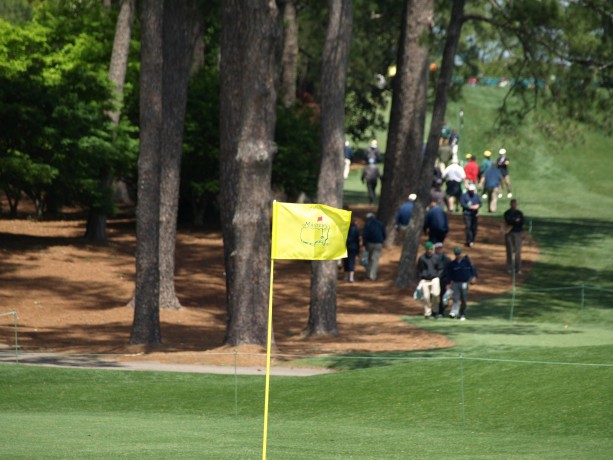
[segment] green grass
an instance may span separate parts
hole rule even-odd
[[[274,378],[271,383],[268,458],[437,458],[450,456],[517,458],[560,458],[565,457],[604,458],[613,446],[610,430],[611,405],[601,402],[610,387],[613,368],[533,365],[522,363],[450,359],[398,361],[364,368],[310,378]],[[257,458],[261,453],[263,380],[260,376],[238,378],[238,413],[235,417],[233,378],[222,376],[36,368],[20,366],[2,366],[2,396],[0,400],[0,458]],[[611,354],[598,346],[587,350],[595,361]]]
[[[568,146],[546,137],[528,121],[513,136],[493,130],[494,112],[504,92],[494,88],[465,88],[465,99],[450,105],[447,119],[453,124],[460,107],[465,111],[461,151],[483,152],[505,146],[509,152],[514,192],[530,222],[541,256],[524,283],[513,292],[469,304],[469,321],[425,321],[419,317],[403,318],[417,326],[449,337],[457,346],[440,350],[309,359],[309,363],[339,369],[338,373],[305,378],[272,377],[267,458],[276,459],[534,458],[570,458],[609,459],[613,450],[613,366],[613,197],[613,182],[608,179],[612,141],[581,126],[573,127],[581,143]],[[181,458],[248,459],[262,457],[264,378],[164,373],[37,368],[18,365],[0,365],[0,458]],[[344,185],[347,203],[365,202],[366,188],[359,180],[360,171],[354,171]],[[508,204],[503,200],[499,215]]]

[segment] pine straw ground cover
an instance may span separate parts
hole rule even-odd
[[[37,351],[74,354],[107,354],[114,359],[144,360],[188,364],[222,364],[263,365],[264,358],[260,347],[240,347],[237,351],[222,346],[226,322],[223,253],[221,234],[216,230],[180,229],[177,240],[176,289],[183,308],[178,311],[162,310],[161,315],[163,345],[152,349],[127,344],[134,310],[126,306],[134,290],[134,220],[128,217],[111,220],[109,224],[109,243],[94,246],[83,239],[84,221],[69,213],[63,220],[36,221],[25,219],[0,219],[0,244],[1,258],[0,311],[16,310],[18,318],[19,346],[25,352]],[[422,305],[412,299],[412,289],[397,289],[392,286],[401,247],[395,246],[383,251],[378,281],[365,281],[363,267],[358,268],[357,282],[350,284],[343,281],[343,272],[339,271],[338,300],[339,337],[306,337],[302,335],[308,316],[310,263],[302,261],[275,261],[274,326],[276,349],[279,361],[321,354],[419,350],[446,347],[453,344],[442,335],[427,332],[402,320],[403,315],[422,316]],[[475,247],[466,250],[478,268],[480,281],[471,288],[470,300],[475,301],[510,290],[511,280],[505,269],[505,250],[499,220],[483,215],[480,220],[479,238]],[[460,215],[452,215],[447,246],[448,254],[463,241],[463,224]],[[0,321],[1,330],[0,343],[9,347],[14,343],[11,317],[2,317]],[[531,240],[525,246],[524,278],[537,256],[537,246]],[[365,205],[353,205],[353,211],[362,225],[365,214],[372,209]]]

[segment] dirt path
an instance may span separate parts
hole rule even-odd
[[[181,311],[161,311],[163,346],[147,349],[127,344],[134,310],[124,305],[132,297],[134,274],[134,224],[132,219],[114,219],[109,224],[110,243],[103,245],[92,245],[83,240],[84,221],[69,216],[65,220],[43,221],[0,219],[0,313],[15,309],[18,316],[20,348],[24,351],[69,354],[113,354],[107,358],[117,362],[152,361],[163,364],[182,365],[235,365],[261,368],[265,363],[265,352],[257,347],[242,347],[237,350],[222,347],[225,328],[225,286],[221,235],[218,231],[180,230],[177,241],[177,262],[176,291],[184,307]],[[412,290],[393,288],[393,280],[401,247],[394,247],[383,252],[379,277],[377,282],[363,281],[363,267],[359,269],[356,283],[345,283],[339,271],[338,302],[338,320],[340,336],[331,338],[303,338],[301,334],[308,317],[310,263],[303,261],[275,261],[274,303],[275,361],[279,365],[296,357],[335,353],[397,351],[438,348],[453,345],[445,337],[428,333],[401,320],[402,315],[422,315],[423,308],[411,298]],[[511,280],[504,267],[505,251],[498,221],[485,215],[480,218],[479,243],[466,251],[479,269],[479,282],[471,291],[471,301],[510,289]],[[463,224],[459,215],[450,217],[451,232],[446,245],[448,253],[463,241]],[[0,344],[13,346],[12,316],[0,316]],[[534,244],[525,244],[525,277],[538,254]],[[353,210],[361,224],[369,206],[355,206]]]

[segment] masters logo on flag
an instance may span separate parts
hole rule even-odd
[[[346,240],[351,218],[351,212],[319,204],[300,204],[273,202],[272,254],[272,259],[330,260],[339,259],[347,256],[346,247]]]

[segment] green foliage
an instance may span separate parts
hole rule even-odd
[[[189,204],[191,217],[194,222],[200,226],[203,222],[204,214],[208,206],[216,203],[216,198],[219,192],[219,112],[220,108],[219,85],[219,72],[215,62],[210,62],[210,56],[203,68],[192,79],[190,85],[186,111],[181,179],[181,197],[184,202]],[[183,210],[181,214],[185,214],[187,210]]]
[[[38,183],[40,187],[34,195],[25,187],[29,179],[13,177],[13,182],[3,187],[16,197],[20,189],[34,200],[40,213],[45,204],[80,204],[95,210],[111,211],[110,189],[101,187],[100,179],[112,172],[118,175],[129,174],[136,157],[136,143],[133,139],[133,128],[125,121],[115,128],[105,113],[111,108],[111,87],[107,75],[114,28],[114,17],[104,13],[99,1],[73,2],[50,1],[36,5],[33,21],[17,26],[0,22],[0,124],[8,128],[0,134],[0,152],[19,152],[32,165],[47,165],[50,171],[57,171],[52,180]],[[27,172],[26,168],[12,170]]]
[[[13,23],[21,23],[29,21],[33,16],[32,9],[28,1],[29,0],[3,0],[0,4],[0,18]]]
[[[591,124],[608,133],[613,133],[613,122],[610,109],[613,71],[613,13],[610,2],[598,0],[587,2],[562,2],[551,0],[536,2],[529,0],[502,3],[499,8],[486,9],[483,5],[473,6],[469,13],[482,17],[487,17],[490,22],[472,21],[466,25],[466,44],[470,39],[475,45],[477,53],[465,61],[479,70],[479,75],[507,77],[511,80],[510,91],[521,104],[516,104],[512,107],[504,105],[499,115],[503,126],[516,128],[528,113],[543,104],[561,120],[567,118]]]
[[[387,78],[388,67],[395,63],[397,45],[402,7],[402,2],[380,2],[372,0],[355,0],[353,4],[353,21],[346,94],[346,130],[350,137],[356,141],[372,138],[376,129],[384,127],[384,120],[379,109],[385,106],[390,92],[390,82]],[[299,96],[313,96],[316,102],[319,98],[319,89],[321,70],[321,62],[328,18],[326,1],[321,0],[314,2],[305,2],[298,15],[299,27],[300,60],[299,67]]]
[[[286,194],[290,201],[295,200],[302,192],[311,197],[315,197],[321,158],[320,153],[321,147],[319,122],[308,106],[298,105],[292,108],[277,107],[277,122],[275,132],[277,151],[273,159],[272,180],[273,188],[277,188]]]

